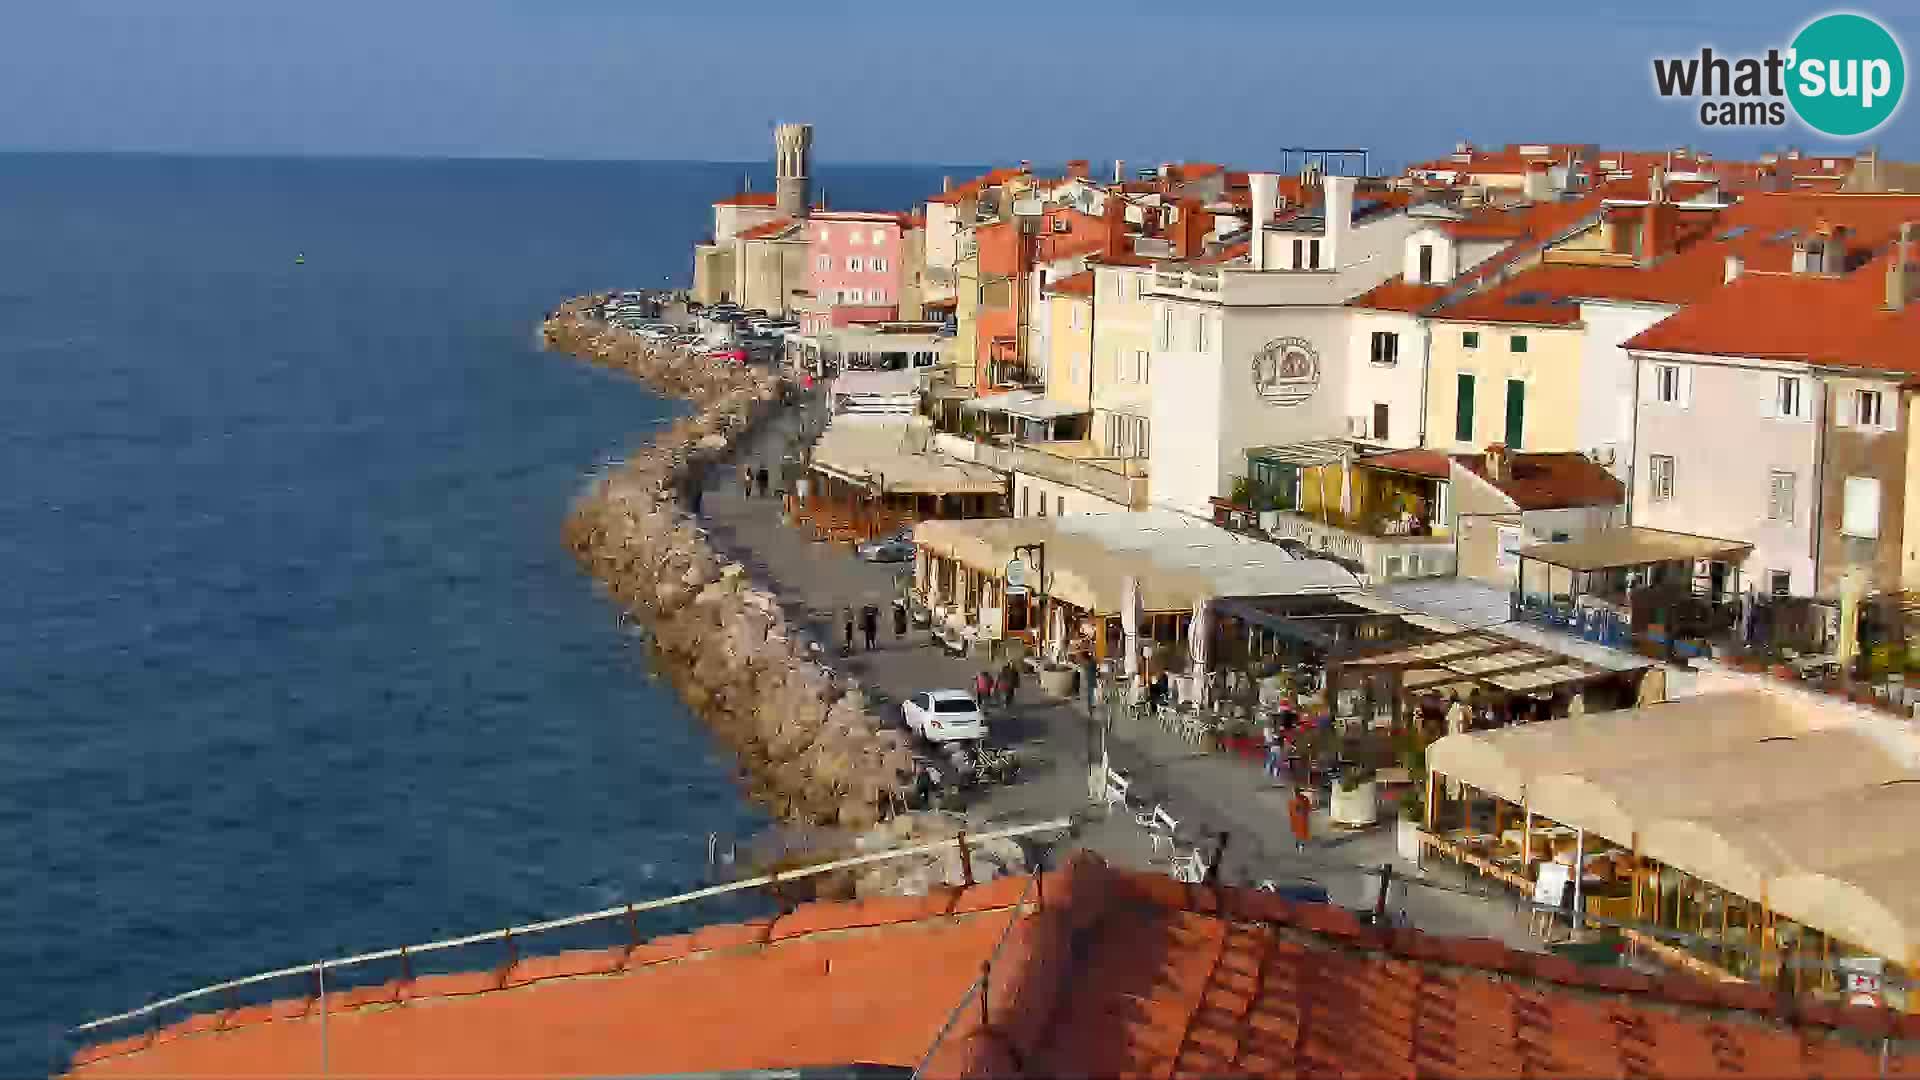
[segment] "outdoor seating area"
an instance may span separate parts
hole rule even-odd
[[[1711,654],[1711,641],[1732,627],[1738,616],[1741,591],[1739,564],[1752,549],[1751,544],[1639,527],[1622,527],[1597,531],[1581,539],[1529,545],[1518,549],[1512,605],[1514,619],[1534,622],[1607,646],[1682,661]]]
[[[1620,926],[1625,939],[1663,963],[1722,979],[1784,981],[1798,991],[1834,994],[1847,990],[1847,971],[1883,971],[1885,1003],[1902,1010],[1919,1004],[1899,981],[1920,970],[1920,838],[1909,826],[1920,806],[1920,740],[1904,725],[1862,713],[1823,709],[1809,700],[1756,691],[1708,694],[1653,706],[1494,731],[1451,734],[1427,747],[1428,786],[1423,847],[1524,893],[1548,911]]]

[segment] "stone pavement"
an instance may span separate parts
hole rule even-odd
[[[1182,825],[1183,842],[1210,852],[1218,829],[1232,833],[1223,874],[1228,881],[1313,879],[1344,906],[1371,906],[1377,894],[1379,865],[1392,862],[1397,877],[1409,875],[1444,887],[1397,885],[1388,904],[1422,930],[1450,935],[1498,938],[1513,948],[1539,948],[1505,894],[1494,889],[1491,900],[1465,894],[1459,874],[1432,864],[1425,875],[1396,856],[1392,819],[1373,829],[1355,832],[1329,831],[1323,811],[1315,813],[1315,839],[1306,855],[1295,854],[1285,815],[1289,789],[1272,783],[1255,761],[1199,751],[1178,737],[1125,716],[1110,735],[1107,748],[1116,767],[1128,773],[1148,803],[1163,802]],[[896,639],[889,609],[896,574],[912,572],[910,564],[874,564],[857,561],[844,547],[817,542],[782,523],[779,497],[743,497],[736,467],[713,470],[702,506],[703,524],[716,548],[739,560],[779,597],[789,616],[826,646],[822,660],[856,680],[883,711],[894,711],[905,696],[927,689],[968,688],[985,661],[947,656],[922,629]],[[1072,841],[1120,865],[1166,870],[1169,862],[1127,814],[1090,811],[1085,792],[1092,728],[1080,703],[1044,700],[1029,678],[1011,712],[989,713],[994,741],[1017,749],[1023,769],[1017,782],[974,794],[965,815],[980,827],[1066,815],[1091,816]],[[800,409],[772,419],[739,457],[777,477],[780,457],[803,424]],[[841,610],[869,602],[882,606],[883,618],[877,649],[840,657]]]

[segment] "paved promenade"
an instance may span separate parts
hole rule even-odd
[[[897,715],[898,701],[923,689],[968,688],[984,661],[948,656],[921,630],[896,638],[888,606],[895,593],[893,578],[911,565],[862,563],[841,546],[818,543],[782,523],[780,499],[743,496],[736,468],[717,467],[709,477],[701,513],[714,546],[746,564],[754,578],[778,594],[789,616],[830,647],[824,661],[849,674],[886,713]],[[1271,783],[1255,762],[1201,751],[1154,726],[1145,731],[1122,719],[1109,739],[1111,758],[1153,802],[1163,802],[1180,822],[1187,841],[1210,851],[1218,829],[1232,833],[1223,874],[1229,882],[1310,878],[1327,887],[1336,902],[1353,906],[1373,904],[1381,863],[1393,862],[1396,875],[1419,874],[1395,856],[1391,822],[1357,834],[1328,830],[1323,814],[1315,814],[1315,841],[1306,856],[1296,855],[1286,822],[1287,789]],[[1072,814],[1092,817],[1075,842],[1118,864],[1167,872],[1168,863],[1126,813],[1101,816],[1086,800],[1089,724],[1081,705],[1044,699],[1029,678],[1011,712],[992,716],[994,741],[1018,749],[1023,771],[1015,783],[976,794],[966,812],[979,826]],[[1516,948],[1538,948],[1503,892],[1490,901],[1461,893],[1462,880],[1451,868],[1430,864],[1429,880],[1445,887],[1396,886],[1390,904],[1423,930],[1451,935],[1495,937]],[[803,424],[799,409],[768,422],[740,458],[777,476],[780,457]],[[875,649],[840,658],[841,611],[869,602],[882,606],[881,634]]]

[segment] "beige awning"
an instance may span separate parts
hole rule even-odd
[[[1786,875],[1771,883],[1768,899],[1775,913],[1904,966],[1920,962],[1920,861],[1909,855],[1848,865],[1823,872]]]
[[[1523,546],[1516,553],[1522,558],[1577,571],[1591,571],[1697,559],[1724,560],[1750,552],[1753,545],[1742,542],[1641,527],[1629,526],[1599,531],[1577,540]]]
[[[888,494],[977,495],[1003,494],[1007,488],[1004,478],[994,470],[926,449],[926,430],[915,421],[837,418],[825,431],[813,449],[813,467],[856,484],[880,484]]]
[[[1920,782],[1899,782],[1846,793],[1843,799],[1823,796],[1808,800],[1773,800],[1738,812],[1694,819],[1665,819],[1642,827],[1640,842],[1642,852],[1684,872],[1743,896],[1759,897],[1764,883],[1791,873],[1821,872],[1850,864],[1903,856],[1920,861],[1920,829],[1859,827],[1861,823],[1920,821]]]

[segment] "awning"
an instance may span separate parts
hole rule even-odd
[[[1091,411],[1087,408],[1048,398],[1043,395],[1027,391],[1013,391],[974,399],[963,406],[963,411],[1000,412],[1026,419],[1046,421],[1066,416],[1084,414]]]
[[[1365,468],[1417,476],[1427,479],[1446,480],[1450,475],[1451,460],[1447,454],[1439,451],[1423,449],[1407,449],[1368,456],[1357,459],[1355,464]]]
[[[1355,447],[1347,441],[1334,439],[1312,441],[1254,448],[1246,452],[1249,459],[1302,467],[1314,467],[1338,463],[1355,457]]]
[[[842,418],[831,423],[813,449],[813,467],[856,484],[878,484],[888,494],[993,495],[1005,493],[1005,481],[997,471],[925,449],[925,429],[913,421],[896,421],[892,417]]]
[[[1578,540],[1524,546],[1518,549],[1519,557],[1575,571],[1590,571],[1703,559],[1726,560],[1751,552],[1753,545],[1742,542],[1641,527],[1629,526],[1600,531]]]

